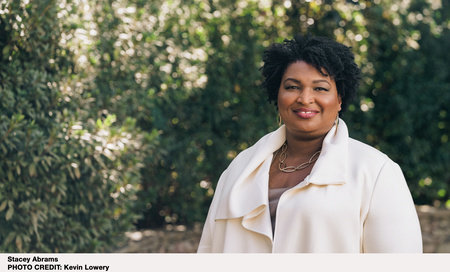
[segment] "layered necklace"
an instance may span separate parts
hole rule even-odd
[[[307,167],[313,163],[318,159],[320,152],[320,150],[313,154],[308,161],[301,164],[297,166],[287,166],[285,162],[287,155],[287,142],[286,142],[282,145],[279,160],[279,170],[286,173],[290,173],[303,169]]]

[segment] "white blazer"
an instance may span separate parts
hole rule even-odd
[[[335,125],[327,134],[323,142],[321,153],[310,174],[305,180],[282,194],[277,207],[275,230],[273,235],[268,202],[269,170],[274,152],[285,142],[285,126],[281,127],[275,131],[264,136],[255,144],[238,155],[220,177],[207,217],[198,249],[198,253],[215,252],[245,253],[350,253],[376,252],[385,253],[422,253],[421,230],[413,201],[400,167],[383,153],[365,144],[349,138],[346,123],[340,119],[337,131]]]

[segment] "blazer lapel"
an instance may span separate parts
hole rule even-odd
[[[346,182],[347,178],[348,139],[349,139],[347,127],[344,121],[340,119],[339,124],[336,132],[336,126],[333,127],[328,133],[324,139],[320,155],[313,168],[306,180],[310,183],[320,185],[343,184]]]
[[[284,125],[278,129],[262,138],[238,158],[230,164],[229,171],[226,180],[219,182],[225,182],[223,188],[223,192],[215,219],[219,220],[223,219],[242,218],[242,223],[243,227],[250,230],[267,236],[272,240],[272,234],[268,204],[268,190],[269,170],[273,152],[279,149],[285,140],[285,129]]]

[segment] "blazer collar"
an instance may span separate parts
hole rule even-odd
[[[306,182],[318,185],[344,184],[347,179],[346,177],[347,173],[348,143],[348,139],[349,139],[347,126],[343,120],[339,119],[339,124],[337,130],[335,126],[330,130],[324,139],[320,155],[313,168],[309,176],[305,180]]]
[[[243,217],[249,219],[256,217],[268,209],[268,189],[269,171],[273,153],[280,148],[286,139],[285,126],[283,125],[275,131],[266,135],[251,147],[241,153],[230,165],[227,170],[228,174],[224,176],[224,180],[220,180],[223,186],[220,193],[220,201],[215,219],[227,219]],[[303,186],[302,184],[331,185],[344,184],[346,180],[348,143],[348,132],[347,127],[344,121],[340,119],[337,131],[335,126],[330,130],[324,139],[321,152],[309,176],[299,186]]]

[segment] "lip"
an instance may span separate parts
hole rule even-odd
[[[298,116],[303,119],[308,119],[312,118],[320,112],[317,110],[305,108],[300,108],[298,109],[294,109],[293,112]]]

